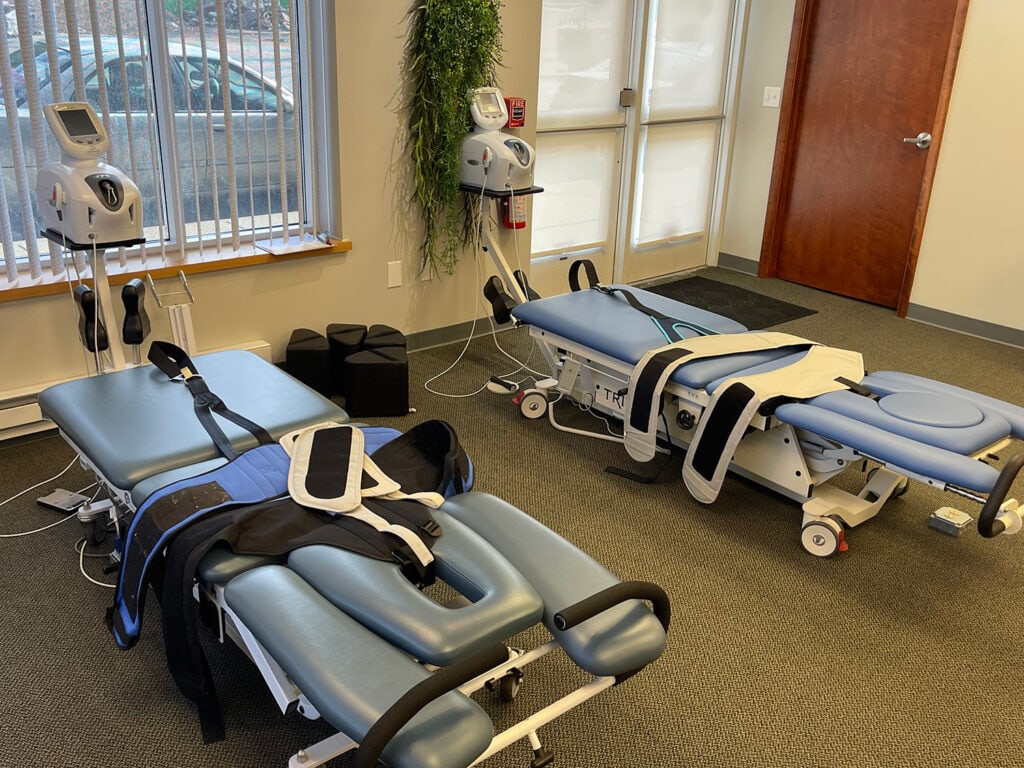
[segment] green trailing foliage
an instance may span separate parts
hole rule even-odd
[[[424,235],[420,253],[420,268],[450,275],[454,272],[460,252],[472,237],[471,213],[463,203],[459,191],[459,156],[462,140],[471,127],[470,108],[471,90],[492,84],[501,53],[500,0],[417,0],[410,12],[411,19],[405,62],[409,151],[413,162],[415,198],[423,217]]]

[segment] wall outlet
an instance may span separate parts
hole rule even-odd
[[[779,87],[765,86],[763,94],[762,107],[779,108],[781,100],[781,88]]]
[[[388,272],[387,277],[387,288],[393,288],[400,287],[402,283],[401,261],[392,261],[387,263]]]

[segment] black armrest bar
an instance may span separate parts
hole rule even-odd
[[[1024,450],[1009,458],[1002,469],[983,507],[978,520],[978,531],[983,537],[992,538],[1003,532],[1004,527],[1001,521],[996,520],[996,516],[1012,485],[1024,465]]]
[[[370,727],[354,754],[352,768],[374,768],[389,740],[416,715],[421,709],[434,700],[509,660],[508,650],[504,645],[496,644],[436,672],[407,691]]]
[[[568,630],[610,608],[631,599],[637,599],[651,601],[655,616],[667,632],[670,623],[671,609],[668,596],[660,586],[649,582],[629,581],[613,585],[570,606],[555,614],[554,619],[555,626],[562,631]]]

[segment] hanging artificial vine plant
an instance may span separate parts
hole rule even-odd
[[[415,197],[423,216],[424,233],[420,251],[420,268],[450,274],[454,272],[460,251],[471,239],[471,214],[459,198],[459,157],[462,140],[471,126],[470,110],[471,90],[492,84],[501,53],[500,0],[417,0],[409,14],[412,18],[406,48],[406,108],[408,123],[408,145],[413,162]]]

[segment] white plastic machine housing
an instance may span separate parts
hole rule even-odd
[[[130,178],[120,170],[99,160],[99,156],[109,149],[109,137],[91,105],[83,101],[44,105],[44,114],[61,149],[62,161],[45,163],[39,169],[36,186],[38,206],[45,227],[71,244],[102,246],[140,240],[142,236],[142,202],[138,188]]]
[[[460,156],[460,183],[496,192],[519,191],[533,187],[534,152],[531,146],[518,137],[500,130],[508,121],[507,109],[500,90],[492,87],[475,89],[471,106],[471,112],[475,125],[473,132],[467,135],[462,144]]]

